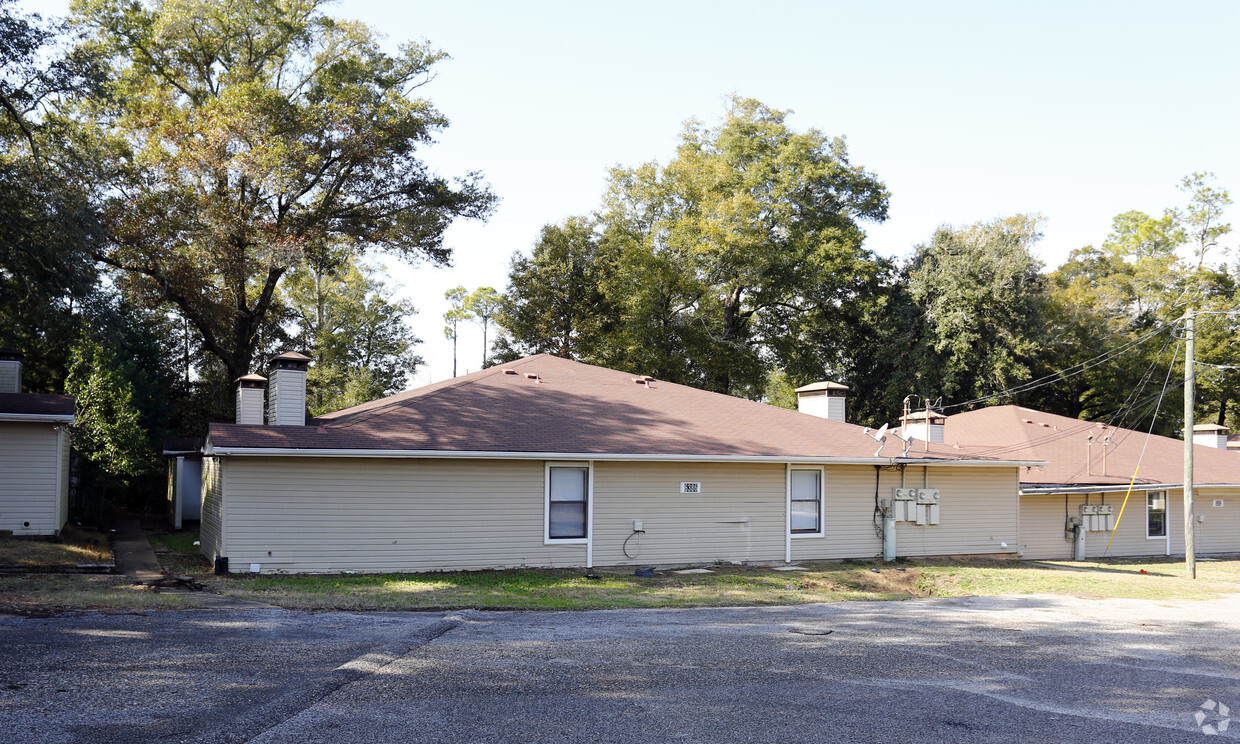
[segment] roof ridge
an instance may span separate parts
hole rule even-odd
[[[496,365],[472,374],[446,381],[443,385],[431,391],[414,395],[425,388],[406,391],[410,395],[400,394],[388,397],[388,403],[363,410],[343,421],[327,420],[324,425],[339,423],[341,428],[347,428],[352,425],[369,419],[380,413],[406,407],[414,401],[422,401],[433,398],[448,390],[456,390],[492,377],[496,374],[502,374],[506,366]],[[521,364],[544,354],[527,356],[506,364],[510,367]],[[400,400],[390,400],[399,396]]]

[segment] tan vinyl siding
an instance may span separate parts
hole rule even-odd
[[[200,552],[212,561],[223,554],[222,533],[223,507],[223,491],[222,487],[223,471],[223,460],[216,458],[207,457],[203,459],[202,474],[203,503],[200,527]]]
[[[875,482],[874,468],[863,466],[827,466],[824,475],[823,537],[794,538],[791,542],[793,561],[850,558],[867,558],[881,553],[881,543],[875,534],[872,521],[874,505],[873,498]],[[889,476],[884,472],[882,486],[889,491]],[[898,475],[891,483],[899,484]]]
[[[896,553],[897,557],[974,554],[1015,554],[1018,535],[1016,502],[1018,493],[1017,470],[1010,467],[930,467],[907,466],[902,484],[909,487],[927,486],[941,490],[940,524],[922,526],[905,522],[897,522]],[[823,538],[793,539],[792,546],[794,560],[880,557],[883,545],[874,528],[875,467],[869,466],[842,466],[826,468],[826,497]],[[878,483],[878,498],[891,498],[893,489],[902,485],[900,470],[882,469]]]
[[[61,427],[59,431],[60,443],[60,460],[58,464],[59,474],[59,511],[57,519],[58,526],[62,528],[68,519],[69,511],[69,491],[71,436],[67,427]]]
[[[596,566],[619,565],[651,565],[708,562],[783,561],[785,548],[785,467],[781,464],[666,463],[630,463],[596,462],[594,468],[594,562]],[[645,533],[629,540],[631,559],[622,550],[625,539],[632,535],[632,521],[642,520]],[[681,482],[701,482],[700,494],[680,494]]]
[[[54,423],[0,422],[0,529],[10,530],[19,535],[54,535],[61,527],[62,449]]]
[[[1065,527],[1068,516],[1080,516],[1080,505],[1087,504],[1112,504],[1118,521],[1113,532],[1091,531],[1086,534],[1086,558],[1166,555],[1167,539],[1147,537],[1146,491],[1133,491],[1124,507],[1125,493],[1087,494],[1025,495],[1021,497],[1022,557],[1030,559],[1047,559],[1070,560],[1074,555],[1074,544]],[[1183,553],[1183,520],[1182,489],[1167,490],[1167,528],[1172,553]]]
[[[1240,552],[1240,489],[1216,489],[1207,488],[1195,490],[1194,514],[1205,519],[1198,523],[1196,534],[1197,552],[1202,553],[1231,553]],[[1222,507],[1213,507],[1212,503],[1214,499],[1222,499],[1224,503]],[[1182,523],[1169,525],[1169,529],[1182,531]]]
[[[233,458],[226,460],[224,545],[233,571],[248,571],[250,563],[260,563],[262,572],[413,571],[530,566],[576,567],[585,565],[586,550],[584,544],[544,544],[544,463],[540,461],[308,458]]]

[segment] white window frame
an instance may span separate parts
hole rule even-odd
[[[593,499],[594,483],[593,461],[549,461],[544,464],[544,544],[553,545],[590,544],[592,536],[594,506]],[[563,538],[554,538],[550,536],[551,484],[551,468],[572,468],[586,471],[586,491],[585,496],[586,512],[585,537]]]
[[[812,538],[821,538],[825,536],[825,466],[799,466],[794,464],[789,466],[787,470],[786,499],[786,527],[789,537],[793,539]],[[792,480],[794,471],[817,471],[819,475],[818,482],[819,486],[818,501],[818,530],[814,532],[794,532],[792,528]]]
[[[1146,525],[1146,538],[1150,540],[1169,540],[1170,531],[1169,529],[1170,503],[1168,491],[1164,490],[1158,491],[1152,490],[1146,492],[1145,496],[1146,514],[1145,527]],[[1149,503],[1151,495],[1162,493],[1163,505],[1163,526],[1164,534],[1160,535],[1149,535],[1149,523],[1150,509]]]

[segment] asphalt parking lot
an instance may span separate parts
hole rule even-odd
[[[95,613],[44,619],[0,617],[0,742],[337,742],[352,744],[371,742],[1143,742],[1199,741],[1221,728],[1220,738],[1238,738],[1240,726],[1230,729],[1230,706],[1240,704],[1240,596],[1208,602],[1086,601],[1056,596],[848,603],[772,608],[614,611],[567,613],[303,613],[278,610],[214,610],[117,615]]]

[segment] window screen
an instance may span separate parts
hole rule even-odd
[[[548,537],[552,539],[583,538],[587,537],[588,491],[588,468],[552,467],[550,471],[549,500],[548,510],[549,518]]]
[[[1163,537],[1167,536],[1166,527],[1166,493],[1162,491],[1147,492],[1147,537]]]
[[[790,525],[792,533],[816,533],[821,531],[821,470],[793,470],[791,486],[791,520]]]

